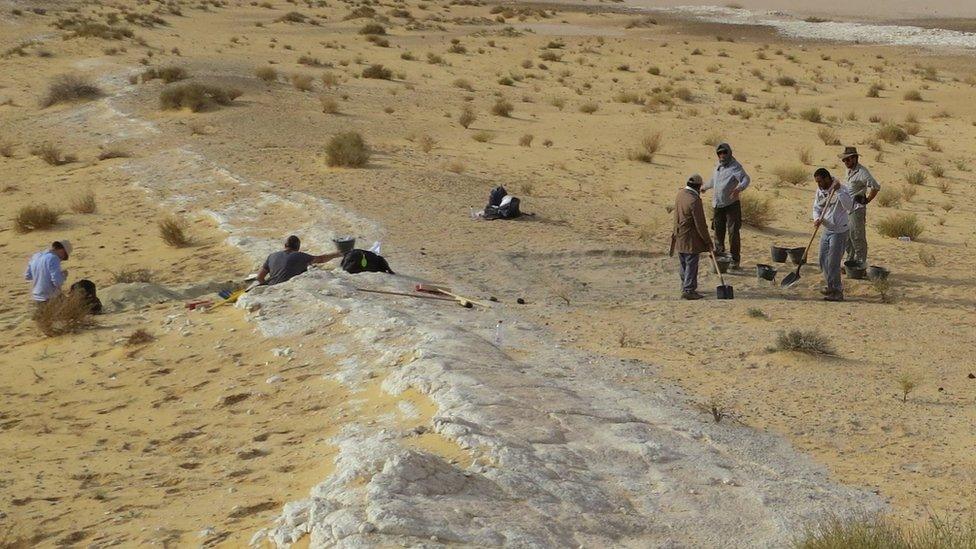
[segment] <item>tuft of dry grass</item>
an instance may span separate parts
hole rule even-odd
[[[99,154],[97,158],[101,161],[118,158],[127,158],[131,156],[131,153],[124,149],[117,147],[111,147],[102,150]]]
[[[641,139],[640,145],[638,149],[632,151],[628,154],[629,159],[647,163],[652,163],[655,155],[661,148],[663,140],[663,133],[659,131],[644,135]]]
[[[472,139],[480,143],[485,143],[490,141],[493,136],[492,132],[485,130],[481,130],[476,132],[472,135]]]
[[[579,107],[579,111],[585,114],[591,114],[599,110],[599,104],[593,101],[589,101],[584,103]]]
[[[267,66],[263,66],[255,69],[255,76],[260,79],[264,81],[269,83],[276,82],[278,78],[278,73],[276,69],[272,67]]]
[[[901,201],[901,194],[896,190],[886,186],[879,193],[876,198],[876,200],[881,207],[897,207]]]
[[[126,339],[126,346],[132,346],[145,345],[155,340],[155,337],[150,333],[144,329],[139,328],[132,332]]]
[[[333,98],[324,95],[319,98],[321,107],[323,113],[330,114],[339,114],[339,105],[337,101]]]
[[[51,143],[44,143],[34,147],[31,151],[31,154],[40,158],[50,165],[55,166],[59,166],[77,161],[76,156],[63,154],[60,148]]]
[[[740,197],[742,223],[760,229],[766,229],[776,218],[774,205],[771,197],[759,197],[752,193],[745,193]]]
[[[773,175],[776,177],[776,184],[783,184],[798,185],[805,182],[809,178],[808,170],[802,166],[782,166],[772,170]]]
[[[891,238],[908,237],[914,240],[925,230],[915,214],[899,212],[891,214],[877,223],[876,227],[880,234]]]
[[[877,130],[876,137],[890,144],[901,143],[907,141],[908,137],[908,132],[904,129],[896,124],[888,123]]]
[[[80,292],[71,292],[57,295],[37,308],[33,318],[40,331],[49,337],[57,336],[77,332],[95,325],[91,315],[91,308],[84,295]]]
[[[199,112],[215,104],[220,105],[228,105],[243,93],[240,90],[196,83],[190,83],[167,88],[160,93],[160,108],[166,110],[173,110],[186,108],[194,112]]]
[[[523,134],[519,139],[519,145],[523,147],[531,147],[532,142],[535,137],[531,134]]]
[[[13,143],[8,141],[0,141],[0,156],[7,158],[13,158],[14,154],[15,147]]]
[[[45,108],[59,103],[79,101],[93,100],[102,96],[103,94],[100,88],[86,79],[80,76],[72,74],[66,74],[57,77],[50,83],[46,94],[40,101],[40,107]]]
[[[142,73],[140,78],[144,82],[156,79],[161,79],[165,83],[171,83],[183,80],[189,78],[189,73],[181,67],[173,66],[158,68],[151,68]]]
[[[393,75],[391,70],[386,68],[381,64],[374,64],[362,70],[362,78],[375,79],[390,80]]]
[[[309,75],[296,73],[291,75],[290,80],[294,88],[300,91],[308,92],[314,90],[313,77]]]
[[[492,105],[491,111],[493,115],[503,117],[510,117],[510,116],[514,109],[512,103],[503,98],[499,98],[493,106]]]
[[[368,162],[371,155],[371,151],[362,136],[356,132],[344,132],[334,136],[326,146],[327,164],[332,167],[348,167],[357,168],[364,167]]]
[[[17,213],[14,220],[14,227],[17,233],[26,233],[37,230],[44,230],[52,227],[58,224],[60,216],[59,212],[45,205],[28,205],[20,208]]]
[[[821,123],[823,119],[822,112],[817,108],[813,107],[799,112],[800,118],[809,122],[816,123]]]
[[[832,146],[836,146],[841,144],[841,142],[835,131],[832,129],[827,127],[823,127],[818,130],[818,136],[825,145]]]
[[[71,210],[76,213],[83,214],[91,214],[97,211],[96,197],[93,191],[88,190],[71,198],[69,204]]]
[[[461,126],[466,129],[478,118],[472,107],[466,105],[462,110],[458,120]]]
[[[815,330],[807,330],[795,329],[785,332],[780,332],[777,337],[775,349],[781,351],[786,351],[799,352],[812,355],[835,355],[836,351],[828,338]]]
[[[903,99],[907,101],[923,101],[923,98],[921,94],[918,90],[908,90],[903,94]]]
[[[418,147],[425,153],[429,153],[436,147],[437,143],[436,139],[428,134],[423,134],[417,139]]]
[[[905,177],[906,182],[912,185],[923,185],[927,179],[927,176],[924,171],[918,170],[914,170],[907,173]]]
[[[164,242],[170,246],[179,248],[189,246],[192,242],[186,231],[187,225],[183,219],[173,216],[160,219],[157,224],[160,236]]]
[[[797,150],[799,161],[807,166],[812,165],[812,154],[810,149],[806,147]]]

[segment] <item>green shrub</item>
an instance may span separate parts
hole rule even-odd
[[[365,141],[359,133],[355,132],[344,132],[333,137],[326,146],[327,164],[333,167],[362,167],[366,165],[371,155],[370,151]]]

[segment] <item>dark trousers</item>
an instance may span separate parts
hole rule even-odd
[[[682,286],[682,292],[686,293],[695,291],[697,288],[697,281],[699,266],[700,255],[697,253],[679,253],[680,269],[680,274]]]
[[[725,237],[727,231],[729,238],[729,250],[734,264],[739,264],[741,256],[740,232],[742,221],[741,208],[740,201],[724,207],[718,207],[714,208],[713,225],[715,240],[715,249],[716,253],[724,253],[725,247]]]

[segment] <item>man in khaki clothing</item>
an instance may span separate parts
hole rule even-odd
[[[866,168],[859,163],[859,156],[856,147],[847,146],[840,156],[847,170],[846,185],[854,201],[854,208],[850,215],[850,229],[846,252],[848,261],[857,261],[863,268],[867,268],[867,259],[868,247],[866,233],[866,222],[867,204],[874,200],[880,190],[880,185]]]
[[[692,300],[702,299],[703,295],[697,292],[697,281],[700,253],[712,251],[713,245],[706,221],[700,193],[703,182],[701,175],[695,174],[689,178],[685,187],[678,192],[675,203],[673,229],[670,254],[678,253],[680,262],[680,272],[682,287],[681,299]]]

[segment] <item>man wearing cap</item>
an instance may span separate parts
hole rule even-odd
[[[874,200],[881,188],[879,184],[866,168],[859,163],[859,156],[856,147],[848,146],[844,150],[840,157],[847,169],[846,184],[854,201],[854,208],[850,216],[850,233],[846,251],[848,260],[856,261],[866,269],[868,249],[866,233],[866,205]]]
[[[35,304],[43,304],[59,294],[68,274],[61,269],[61,262],[69,259],[72,251],[72,245],[66,238],[53,242],[50,249],[34,253],[29,262],[25,274],[25,279],[31,283],[32,291],[32,298]]]
[[[725,248],[725,236],[727,230],[729,237],[729,249],[732,259],[731,269],[739,269],[741,257],[740,230],[742,221],[741,206],[739,201],[740,193],[749,186],[751,179],[742,166],[733,156],[729,143],[721,143],[716,148],[718,161],[711,179],[701,187],[702,192],[714,188],[712,200],[714,209],[713,228],[715,232],[716,252],[721,254]]]
[[[700,253],[712,250],[713,246],[706,221],[700,193],[703,182],[701,175],[695,174],[688,179],[685,187],[678,192],[675,203],[673,230],[669,255],[673,256],[674,252],[678,252],[680,264],[680,273],[682,288],[681,299],[692,300],[702,299],[703,295],[697,292],[697,281]]]
[[[273,285],[285,282],[296,276],[305,272],[310,264],[323,263],[343,255],[342,253],[325,254],[316,256],[299,251],[302,243],[297,236],[291,235],[286,239],[284,249],[269,255],[258,273],[257,278],[259,284]]]
[[[847,187],[843,185],[824,168],[820,168],[813,174],[817,184],[812,211],[815,228],[821,226],[823,230],[820,243],[819,262],[826,284],[822,292],[826,301],[844,301],[840,269],[842,260],[849,236],[849,216],[853,209],[854,202]]]

